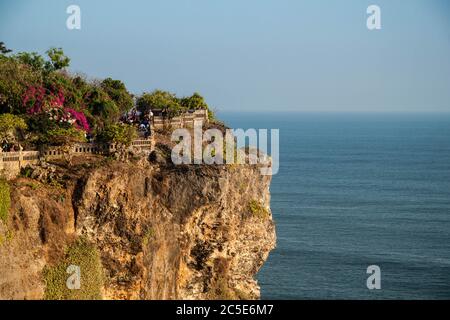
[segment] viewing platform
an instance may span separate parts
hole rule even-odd
[[[117,144],[85,143],[75,143],[68,151],[64,151],[60,148],[56,147],[50,147],[42,151],[24,151],[4,152],[0,152],[0,171],[9,179],[18,175],[21,169],[29,165],[37,164],[41,161],[63,159],[68,155],[79,155],[88,154],[107,155],[117,150]],[[154,139],[153,136],[148,139],[135,140],[131,143],[130,148],[136,148],[150,152],[154,149]]]

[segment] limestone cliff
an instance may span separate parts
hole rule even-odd
[[[97,297],[87,286],[99,286],[99,298],[110,299],[255,299],[259,297],[259,288],[254,278],[275,245],[275,231],[269,207],[270,197],[269,191],[270,177],[260,175],[258,167],[244,165],[234,166],[172,166],[160,161],[155,155],[153,161],[141,159],[125,162],[93,157],[71,165],[55,164],[35,168],[21,177],[11,182],[11,206],[7,219],[0,222],[0,299],[85,298]],[[81,266],[81,291],[88,295],[71,296],[60,286],[65,284],[68,263],[77,264],[78,258]],[[93,262],[98,255],[101,275],[95,280],[97,269],[82,261],[88,255]],[[81,240],[89,246],[89,251],[73,249]]]

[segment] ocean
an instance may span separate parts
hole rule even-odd
[[[271,207],[277,230],[277,247],[270,255],[257,277],[261,287],[262,299],[450,299],[450,115],[416,114],[344,114],[280,113],[222,113],[218,114],[231,128],[280,129],[280,172],[273,177],[271,188]],[[378,265],[381,271],[381,290],[369,290],[366,285],[367,269],[371,265]]]

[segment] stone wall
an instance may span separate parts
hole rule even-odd
[[[19,174],[21,169],[32,164],[38,164],[42,158],[49,160],[62,159],[65,157],[66,153],[57,148],[49,148],[42,152],[38,151],[1,152],[0,153],[0,173],[3,173],[7,179],[13,178]],[[110,144],[82,143],[78,143],[73,145],[69,152],[73,155],[82,154],[99,154],[104,155],[116,151],[116,144]],[[132,147],[149,150],[154,150],[154,138],[144,140],[136,140],[132,142]]]
[[[192,113],[188,112],[181,115],[177,117],[170,119],[165,119],[161,116],[153,116],[153,129],[163,129],[164,127],[181,128],[193,128],[194,124],[194,121],[201,121],[204,123],[208,122],[208,110],[197,110]]]

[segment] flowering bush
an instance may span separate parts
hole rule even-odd
[[[68,127],[72,127],[88,132],[90,131],[90,126],[83,112],[80,112],[73,109],[64,107],[65,98],[63,93],[60,89],[55,93],[56,90],[50,91],[41,86],[42,87],[29,87],[23,98],[23,103],[29,115],[40,115],[45,114],[49,120],[54,122],[59,126]]]
[[[68,108],[64,109],[71,115],[73,121],[75,121],[74,123],[77,128],[85,131],[88,132],[90,131],[90,127],[85,115],[84,114],[84,113],[76,111],[76,110]]]

